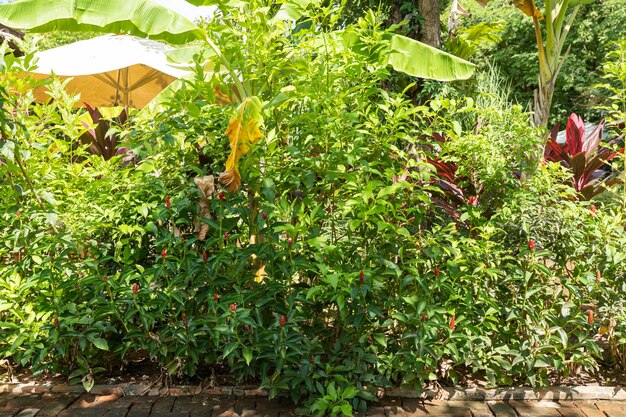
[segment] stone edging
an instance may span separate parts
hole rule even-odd
[[[626,401],[626,387],[574,386],[572,387],[518,388],[496,388],[492,389],[470,388],[455,388],[443,387],[438,390],[427,390],[422,393],[416,393],[415,391],[397,388],[393,388],[386,391],[385,395],[392,397],[415,398],[443,400],[450,401],[507,401],[511,400],[530,401],[548,400],[553,401],[570,401],[603,400]]]
[[[452,401],[506,401],[510,400],[529,401],[549,400],[554,401],[575,401],[598,400],[626,401],[626,387],[575,386],[571,387],[522,388],[498,388],[492,389],[470,388],[454,388],[444,387],[438,390],[427,390],[421,393],[411,390],[399,388],[394,388],[381,391],[382,396]],[[151,384],[130,383],[113,385],[95,385],[89,393],[97,395],[147,395],[151,396],[162,395],[178,396],[199,394],[220,395],[243,397],[268,396],[267,391],[256,386],[227,386],[212,388],[204,388],[200,386],[175,386],[168,388],[155,387]],[[0,394],[62,394],[66,393],[83,394],[87,392],[81,385],[53,384],[26,384],[0,383]]]

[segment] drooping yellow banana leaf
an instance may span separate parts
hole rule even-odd
[[[239,172],[238,165],[240,158],[249,151],[251,147],[261,139],[262,135],[260,130],[263,120],[261,112],[262,108],[262,103],[259,97],[253,96],[245,99],[238,108],[235,115],[230,121],[225,133],[229,140],[231,151],[230,155],[226,163],[225,171],[220,174],[219,178],[219,182],[231,192],[236,191],[241,184],[241,177]]]

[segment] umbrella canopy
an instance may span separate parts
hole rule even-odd
[[[174,48],[160,42],[127,35],[105,35],[95,38],[76,42],[71,44],[40,52],[35,54],[37,68],[30,71],[37,78],[46,78],[53,74],[62,79],[72,78],[65,87],[69,94],[81,94],[81,102],[85,102],[93,106],[109,106],[122,105],[140,108],[144,106],[174,80],[194,74],[190,68],[178,67],[168,61],[166,53]],[[42,102],[49,100],[45,86],[35,89],[35,99]]]

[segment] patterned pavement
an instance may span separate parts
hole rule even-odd
[[[0,394],[0,417],[288,417],[297,416],[295,405],[285,400],[269,400],[264,397],[240,397],[203,394],[178,396],[123,396],[118,393],[103,395],[68,393],[58,394],[48,393],[40,394]],[[399,417],[428,416],[451,417],[626,417],[626,401],[486,401],[441,401],[398,398],[386,398],[370,406],[365,416],[380,417],[395,416]]]

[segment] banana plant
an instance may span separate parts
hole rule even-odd
[[[532,18],[534,27],[539,57],[539,67],[538,88],[534,93],[532,123],[538,127],[547,128],[556,80],[569,52],[569,47],[563,54],[563,50],[567,36],[582,5],[592,3],[594,0],[545,0],[543,15],[533,0],[514,0],[513,4],[526,15]],[[544,42],[540,20],[545,20],[545,42]],[[485,6],[489,0],[477,0],[481,5]]]

